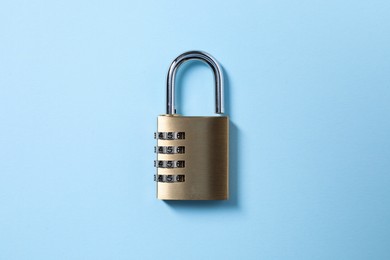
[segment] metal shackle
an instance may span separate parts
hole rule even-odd
[[[215,104],[216,108],[215,112],[218,114],[224,114],[224,104],[223,81],[223,75],[220,66],[216,60],[209,54],[205,52],[201,51],[189,51],[179,55],[171,64],[167,76],[167,93],[166,114],[176,114],[175,103],[175,78],[177,70],[181,64],[191,60],[199,60],[208,64],[211,68],[213,70],[215,82]]]

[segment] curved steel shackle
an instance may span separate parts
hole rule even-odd
[[[167,101],[166,114],[176,114],[175,103],[175,78],[177,70],[179,66],[187,61],[192,60],[199,60],[204,62],[208,64],[212,69],[214,73],[215,81],[215,97],[216,113],[220,114],[224,113],[223,88],[223,76],[222,71],[218,63],[212,56],[205,52],[201,51],[190,51],[182,54],[177,57],[172,63],[169,69],[167,77]]]

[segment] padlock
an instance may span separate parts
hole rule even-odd
[[[157,156],[155,163],[156,171],[155,179],[157,187],[157,198],[163,200],[227,200],[229,195],[229,117],[224,115],[223,88],[223,74],[218,62],[209,54],[199,51],[192,51],[181,54],[173,61],[169,69],[167,77],[167,93],[166,114],[158,116],[157,123],[157,131],[155,135],[157,142],[155,149]],[[179,66],[190,60],[201,60],[210,66],[214,73],[215,83],[216,116],[184,116],[176,114],[175,103],[175,75]]]

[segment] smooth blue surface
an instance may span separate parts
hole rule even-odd
[[[206,1],[3,1],[0,8],[0,259],[309,259],[390,259],[390,1],[385,1]],[[228,112],[231,117],[231,200],[227,202],[163,202],[155,199],[153,138],[157,115],[165,112],[165,78],[169,64],[178,54],[191,49],[205,50],[217,58],[225,69]],[[179,74],[178,111],[191,115],[206,115],[214,112],[213,80],[211,71],[202,63],[194,62],[183,67]]]

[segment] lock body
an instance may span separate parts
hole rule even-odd
[[[155,136],[157,140],[157,145],[155,150],[157,154],[157,160],[155,161],[156,171],[155,179],[157,184],[157,198],[164,200],[224,200],[228,199],[229,167],[229,120],[227,116],[204,117],[190,116],[182,116],[176,115],[162,115],[158,117],[158,122],[157,132]]]

